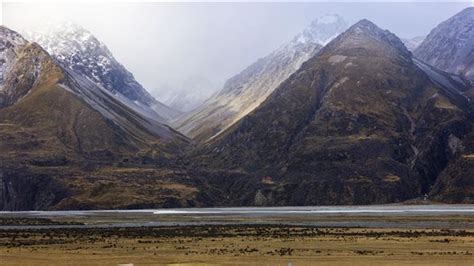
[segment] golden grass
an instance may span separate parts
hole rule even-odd
[[[474,160],[474,154],[469,154],[465,155],[462,155],[463,158],[471,160]]]
[[[447,236],[438,230],[433,230],[441,234],[430,236],[423,235],[424,230],[414,230],[421,232],[420,236],[393,235],[394,230],[398,232],[408,232],[409,230],[399,229],[324,229],[330,234],[314,235],[305,235],[305,229],[293,228],[286,233],[286,229],[277,229],[274,236],[253,234],[252,228],[241,228],[238,232],[229,236],[190,237],[186,236],[147,236],[146,234],[134,237],[124,236],[101,237],[97,235],[79,236],[73,234],[69,237],[50,234],[35,233],[28,236],[19,235],[14,242],[24,241],[28,240],[30,244],[19,247],[0,246],[0,256],[4,265],[112,265],[132,263],[136,265],[283,265],[363,265],[473,265],[474,238],[470,236]],[[68,242],[72,236],[76,237],[73,242]],[[7,239],[3,237],[0,241],[4,244]]]
[[[395,175],[387,175],[384,179],[385,182],[396,182],[400,181],[400,177]]]

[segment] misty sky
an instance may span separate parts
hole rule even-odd
[[[26,29],[48,18],[65,18],[71,20],[88,29],[100,40],[105,43],[119,61],[134,74],[137,80],[159,100],[164,94],[164,90],[196,90],[190,85],[194,82],[205,84],[216,89],[228,78],[236,74],[260,57],[264,56],[288,41],[310,23],[313,19],[326,14],[340,14],[351,24],[363,18],[367,18],[382,28],[390,30],[400,37],[407,38],[426,34],[439,23],[465,8],[474,4],[470,2],[462,3],[456,3],[141,3],[63,4],[3,3],[3,24],[15,30]]]

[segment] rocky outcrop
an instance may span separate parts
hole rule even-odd
[[[2,169],[0,172],[0,210],[5,211],[45,210],[56,204],[64,198],[68,196],[68,191],[62,184],[46,175],[33,175],[24,169],[8,170]]]

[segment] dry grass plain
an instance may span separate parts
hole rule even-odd
[[[0,230],[0,265],[144,265],[311,265],[474,265],[474,230],[441,229],[353,228],[326,228],[291,226],[261,225],[214,225],[210,226],[144,227],[122,228],[42,229]]]

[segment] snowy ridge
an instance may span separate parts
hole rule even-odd
[[[160,103],[155,99],[137,82],[129,71],[114,58],[112,54],[105,45],[101,42],[91,33],[83,28],[72,22],[63,22],[59,23],[49,23],[46,31],[31,31],[23,33],[27,39],[37,42],[65,68],[86,77],[109,91],[124,103],[129,104],[133,103],[131,107],[138,110],[157,121],[165,122],[179,115],[180,113]],[[153,108],[156,106],[160,106],[160,108]]]
[[[49,53],[64,66],[75,71],[83,67],[88,69],[88,75],[95,83],[105,83],[100,77],[112,71],[113,57],[109,50],[89,32],[75,24],[71,22],[65,22],[60,24],[49,24],[48,30],[43,32],[33,31],[25,32],[24,37],[39,44]]]

